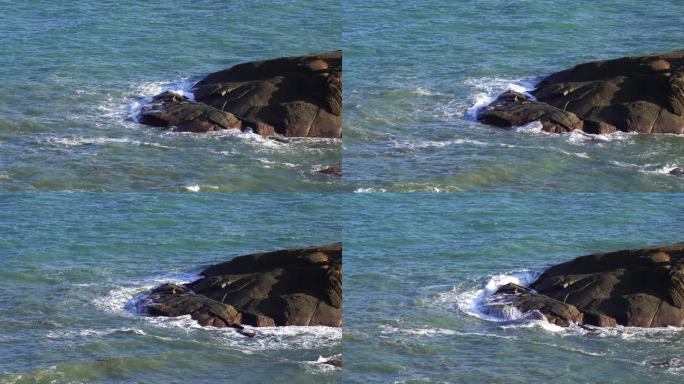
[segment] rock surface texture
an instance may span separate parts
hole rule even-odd
[[[342,243],[251,254],[237,257],[226,262],[211,266],[200,273],[203,278],[184,285],[179,285],[168,283],[156,288],[141,302],[150,315],[175,317],[188,314],[201,325],[207,326],[240,328],[244,325],[257,326],[313,326],[318,325],[340,327],[342,319]]]
[[[540,120],[544,131],[559,133],[568,132],[579,129],[588,133],[600,134],[620,131],[646,133],[684,133],[684,50],[675,52],[585,63],[551,75],[543,79],[529,95],[508,91],[478,113],[478,118],[481,122],[500,127],[517,126]]]
[[[236,65],[228,69],[210,74],[195,84],[192,90],[194,100],[168,91],[153,97],[153,101],[142,108],[138,121],[143,124],[164,127],[172,127],[179,131],[204,132],[226,129],[244,129],[265,136],[340,138],[342,134],[342,55],[340,51],[251,62]]]
[[[512,284],[501,287],[493,296],[494,301],[505,302],[524,312],[537,310],[543,314],[549,322],[565,327],[571,323],[607,327],[618,325],[644,327],[684,326],[684,243],[675,244],[588,255],[551,267],[527,288]]]

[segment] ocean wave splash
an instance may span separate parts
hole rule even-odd
[[[168,282],[184,284],[202,277],[193,273],[175,272],[138,281],[128,285],[116,287],[104,296],[94,300],[93,304],[98,308],[121,316],[144,321],[145,325],[169,330],[173,332],[197,332],[199,337],[208,335],[211,340],[225,347],[233,349],[238,349],[247,354],[251,354],[259,351],[287,349],[317,349],[340,345],[342,338],[342,332],[341,328],[321,326],[244,327],[256,335],[248,339],[231,328],[204,327],[200,325],[188,315],[176,317],[158,317],[148,316],[141,304],[149,291],[155,287]],[[122,331],[117,329],[111,332],[117,332]]]

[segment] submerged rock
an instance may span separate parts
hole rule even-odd
[[[684,326],[684,243],[587,255],[549,268],[528,288],[510,284],[501,287],[493,296],[493,301],[502,305],[511,305],[524,312],[537,310],[543,314],[549,322],[562,326],[572,324],[612,327],[616,325],[646,327]]]
[[[337,166],[333,167],[331,167],[319,170],[316,172],[332,176],[342,176],[342,171],[341,167]]]
[[[342,360],[339,358],[331,358],[323,361],[322,364],[330,365],[331,366],[337,368],[342,368]]]
[[[195,84],[191,91],[194,95],[194,100],[168,92],[155,96],[153,102],[143,107],[138,121],[143,124],[173,128],[180,131],[205,132],[223,129],[248,129],[263,136],[314,137],[339,138],[342,134],[342,55],[340,50],[326,53],[289,57],[238,64],[228,69],[210,74]]]
[[[680,167],[677,167],[669,171],[669,174],[677,176],[684,176],[684,168]]]
[[[226,262],[211,266],[201,272],[203,278],[184,285],[165,284],[152,290],[142,303],[150,315],[175,317],[188,314],[201,325],[208,326],[242,328],[242,325],[259,326],[313,326],[318,325],[340,327],[342,319],[342,243],[325,245],[238,256]]]
[[[679,368],[684,367],[684,360],[676,358],[673,358],[668,360],[662,361],[658,361],[650,362],[651,365],[660,368]]]
[[[645,56],[627,57],[612,60],[589,62],[551,75],[543,79],[529,95],[508,91],[478,113],[478,119],[487,124],[502,127],[520,126],[533,121],[540,121],[545,131],[559,133],[580,130],[595,134],[611,133],[617,131],[648,133],[684,133],[684,51]]]

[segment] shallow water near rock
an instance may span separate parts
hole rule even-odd
[[[629,1],[614,5],[584,1],[553,3],[483,1],[473,2],[453,2],[433,1],[382,7],[354,1],[345,3],[343,38],[345,54],[345,187],[361,191],[617,191],[684,191],[684,179],[667,173],[683,162],[684,137],[671,135],[588,135],[576,133],[561,135],[544,134],[537,128],[502,130],[475,122],[474,111],[507,89],[527,90],[541,77],[583,62],[632,55],[684,49],[684,35],[676,26],[681,23],[679,5],[663,1],[644,3]]]
[[[342,334],[340,327],[284,327],[250,328],[257,336],[248,338],[231,329],[200,326],[188,317],[160,318],[145,316],[137,303],[152,288],[167,281],[186,282],[196,279],[201,268],[245,253],[339,241],[341,234],[340,222],[328,219],[338,214],[340,207],[335,197],[317,194],[200,194],[196,195],[150,193],[74,194],[46,193],[0,194],[0,280],[0,382],[24,383],[75,382],[119,383],[124,382],[224,382],[267,382],[277,379],[285,382],[330,383],[340,382],[340,370],[324,363],[328,358],[340,359]]]
[[[140,190],[167,191],[334,191],[340,189],[340,178],[317,173],[319,169],[341,165],[341,140],[295,140],[287,144],[266,139],[256,135],[229,131],[201,135],[169,132],[132,122],[136,106],[146,98],[167,89],[180,89],[204,75],[243,62],[340,48],[340,4],[314,5],[304,2],[278,2],[231,5],[220,2],[182,5],[167,1],[148,3],[122,1],[115,4],[95,4],[85,1],[72,2],[68,5],[40,2],[5,4],[2,17],[5,34],[5,64],[0,70],[3,80],[0,91],[0,190],[115,191]]]
[[[509,282],[528,284],[546,267],[591,253],[681,241],[680,227],[684,224],[684,194],[626,193],[622,194],[540,193],[433,194],[383,193],[379,194],[357,194],[345,202],[345,320],[343,351],[345,358],[344,377],[347,382],[442,382],[465,383],[502,382],[510,383],[645,382],[680,383],[684,372],[677,363],[661,364],[680,358],[684,342],[684,329],[671,327],[650,329],[627,327],[605,329],[555,326],[533,313],[487,311],[483,303],[499,287]]]

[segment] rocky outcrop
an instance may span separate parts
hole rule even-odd
[[[258,326],[311,326],[318,325],[340,327],[342,319],[342,243],[325,245],[252,254],[236,257],[226,262],[211,266],[201,272],[203,278],[184,285],[168,283],[156,288],[142,301],[142,305],[150,315],[175,317],[187,314],[204,326],[243,328],[242,325]]]
[[[684,133],[684,51],[585,63],[545,77],[529,95],[508,91],[478,113],[478,119],[484,123],[500,127],[517,126],[540,120],[544,131],[559,133],[572,131],[577,129],[590,133],[609,133],[617,131],[648,133]]]
[[[528,289],[511,283],[502,287],[491,297],[496,306],[511,305],[523,312],[539,311],[552,323],[563,326],[573,323],[605,327],[618,325],[644,327],[684,326],[684,243],[588,255],[548,268]]]
[[[342,132],[342,55],[339,50],[325,53],[302,56],[286,57],[270,60],[250,62],[236,65],[228,69],[210,74],[195,84],[192,91],[194,99],[168,92],[155,96],[151,102],[142,108],[138,121],[143,124],[173,128],[180,131],[205,132],[226,129],[244,129],[265,136],[341,138]]]

